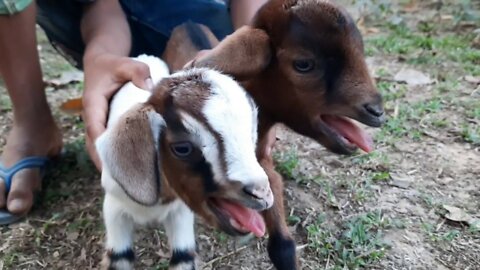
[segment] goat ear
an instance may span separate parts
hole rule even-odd
[[[100,136],[96,143],[97,150],[101,159],[103,170],[107,170],[110,175],[121,187],[130,198],[143,205],[152,205],[157,202],[160,190],[159,149],[158,145],[161,131],[164,125],[164,121],[161,115],[157,113],[151,105],[142,104],[133,107],[121,116],[113,127]]]
[[[270,62],[271,56],[270,38],[265,31],[248,26],[244,26],[228,36],[209,52],[199,56],[192,64],[194,67],[207,67],[214,68],[226,74],[228,74],[238,79],[244,79],[257,74],[264,70]]]

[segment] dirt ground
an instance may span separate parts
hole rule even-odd
[[[345,5],[352,13],[364,35],[368,63],[380,89],[384,95],[389,122],[381,129],[367,129],[374,137],[377,149],[370,154],[360,153],[346,157],[332,154],[316,143],[282,128],[275,152],[278,169],[285,176],[288,222],[297,242],[302,269],[480,269],[480,1],[384,1],[380,0],[344,1]],[[39,29],[39,44],[49,100],[64,135],[66,154],[45,181],[41,200],[27,219],[20,223],[0,228],[0,269],[97,269],[101,259],[104,230],[101,217],[102,192],[99,178],[84,149],[84,133],[81,118],[58,111],[61,102],[81,94],[81,74],[55,53]],[[266,252],[266,239],[235,239],[201,225],[199,220],[197,232],[200,255],[206,269],[273,269]],[[162,229],[142,228],[136,236],[137,269],[167,269],[169,252]],[[0,152],[12,122],[11,104],[0,80]]]

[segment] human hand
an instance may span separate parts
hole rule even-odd
[[[144,63],[125,57],[109,54],[101,54],[96,56],[84,58],[84,64],[85,84],[83,96],[83,109],[82,116],[85,123],[86,133],[86,146],[92,160],[99,171],[101,171],[101,163],[94,144],[95,140],[105,131],[109,106],[109,101],[114,94],[126,83],[131,81],[138,87],[144,89],[150,89],[153,85],[150,76],[149,67]]]

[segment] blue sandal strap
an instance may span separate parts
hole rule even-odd
[[[10,192],[11,183],[14,175],[20,171],[24,169],[31,168],[39,168],[43,175],[45,167],[49,164],[50,159],[46,157],[36,156],[33,157],[28,157],[23,159],[19,161],[14,165],[9,168],[5,168],[1,163],[0,166],[0,176],[5,182],[6,189],[6,193]]]

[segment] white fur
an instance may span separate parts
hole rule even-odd
[[[226,177],[223,172],[220,161],[220,157],[219,148],[218,142],[210,131],[208,131],[206,127],[196,119],[192,117],[188,114],[183,112],[180,112],[184,125],[188,131],[192,134],[198,134],[195,137],[197,145],[202,145],[201,149],[204,157],[212,166],[212,170],[214,175],[214,179],[218,182],[220,182]]]
[[[237,83],[227,76],[211,70],[204,72],[204,79],[210,83],[212,94],[206,102],[203,112],[213,129],[219,133],[222,137],[226,152],[227,174],[228,179],[239,181],[246,185],[268,185],[268,178],[266,174],[259,164],[254,151],[248,151],[248,149],[255,149],[257,137],[257,108],[252,106],[253,102],[249,102],[250,97],[246,93]]]

